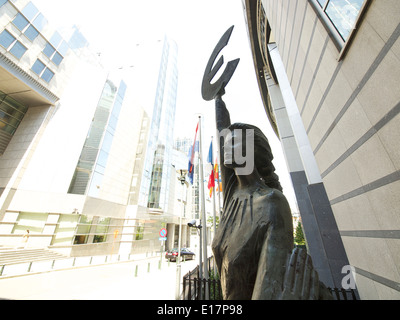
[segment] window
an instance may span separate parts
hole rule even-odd
[[[83,215],[81,215],[80,218],[76,231],[76,235],[74,239],[74,244],[86,244],[88,240],[93,219],[94,218],[89,216]]]
[[[22,12],[26,18],[32,21],[32,19],[36,16],[39,11],[33,4],[34,3],[30,2],[22,9]]]
[[[332,35],[337,46],[342,49],[351,36],[352,32],[356,27],[357,21],[367,4],[368,0],[309,0],[313,5],[313,6],[319,13],[322,20],[328,29],[332,31],[331,35]]]
[[[45,26],[46,26],[47,22],[46,18],[40,13],[35,19],[32,24],[36,27],[37,30],[42,31]]]
[[[26,107],[0,91],[0,130],[9,134],[13,135],[21,122],[24,116],[27,111],[27,107]]]
[[[32,71],[36,73],[38,75],[40,75],[43,70],[44,70],[45,66],[44,62],[43,64],[39,59],[37,60],[36,61],[32,67]]]
[[[21,42],[17,41],[15,37],[9,32],[7,30],[3,30],[3,31],[0,35],[0,45],[4,47],[5,49],[9,49],[10,48],[9,52],[13,54],[17,59],[20,59],[24,54],[27,50],[27,49]]]
[[[4,48],[8,49],[12,43],[16,40],[16,38],[10,34],[7,30],[4,30],[0,35],[0,46],[1,44]]]
[[[50,82],[54,75],[54,71],[53,73],[49,68],[46,68],[43,73],[41,77],[44,81],[49,82]]]
[[[2,7],[7,1],[8,0],[0,0],[0,7]]]
[[[25,19],[21,13],[18,13],[17,15],[12,22],[20,31],[23,31],[25,28],[29,23],[27,19]]]
[[[63,56],[57,51],[56,50],[54,46],[52,46],[48,41],[43,51],[43,53],[57,66],[59,66],[61,63],[63,59]]]
[[[24,33],[27,38],[32,41],[39,35],[39,33],[31,24],[25,31]]]
[[[16,58],[20,59],[27,50],[28,49],[24,46],[18,41],[17,41],[10,50],[10,54],[11,52]]]
[[[61,35],[57,32],[55,32],[52,36],[49,41],[54,47],[56,47],[61,43],[62,39]]]
[[[95,234],[93,239],[93,243],[97,243],[106,242],[107,238],[107,234],[109,227],[111,219],[112,218],[109,218],[99,217],[95,231]]]
[[[31,69],[46,82],[50,82],[54,75],[54,72],[49,69],[45,64],[38,59],[37,59]]]
[[[57,52],[56,52],[53,57],[52,60],[57,66],[59,66],[63,59],[63,57]]]
[[[47,57],[51,58],[51,57],[55,51],[55,48],[49,43],[47,43],[43,51],[43,52]]]
[[[22,234],[29,230],[31,234],[42,234],[48,217],[48,213],[20,212],[18,216],[17,222],[14,226],[12,234]]]
[[[363,4],[365,0],[331,0],[327,3],[325,11],[328,16],[340,34],[343,40],[346,41],[352,29],[354,28],[356,20]]]
[[[69,48],[67,43],[63,40],[61,44],[60,45],[57,50],[58,50],[59,53],[63,56],[65,56],[68,50],[68,48]]]

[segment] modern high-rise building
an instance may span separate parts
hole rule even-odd
[[[145,122],[148,131],[147,138],[147,143],[140,157],[141,161],[135,165],[130,204],[134,213],[136,209],[136,217],[146,218],[156,222],[154,230],[158,233],[160,226],[168,229],[168,235],[165,248],[170,249],[178,244],[178,231],[180,222],[178,218],[182,212],[181,205],[185,203],[185,213],[188,203],[186,196],[186,191],[182,201],[180,185],[177,189],[179,169],[187,169],[187,154],[175,151],[173,138],[175,122],[176,102],[178,82],[178,70],[177,66],[178,50],[176,43],[171,39],[164,37],[159,68],[156,80],[153,109],[151,120]],[[182,227],[186,246],[190,244],[189,230],[186,223],[191,217],[185,214],[182,221]],[[154,242],[154,237],[148,246],[157,246],[159,241]],[[175,197],[171,196],[176,193]]]
[[[400,96],[398,75],[400,71],[399,26],[400,3],[395,0],[381,1],[359,0],[242,0],[253,57],[256,76],[266,112],[272,125],[282,144],[296,195],[309,252],[323,281],[330,286],[356,288],[362,299],[400,299],[399,240],[400,220],[399,191],[399,106]],[[355,279],[350,279],[350,270],[354,271]]]
[[[161,59],[154,103],[153,114],[150,126],[150,132],[148,138],[148,148],[147,146],[143,175],[140,188],[139,205],[168,212],[168,198],[169,182],[171,175],[173,169],[171,165],[171,158],[173,146],[173,138],[175,119],[178,78],[177,59],[178,49],[176,43],[169,39],[165,38]]]

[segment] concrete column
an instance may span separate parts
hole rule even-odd
[[[293,94],[278,49],[275,44],[270,44],[269,49],[279,84],[275,83],[273,79],[266,76],[266,80],[277,124],[284,153],[289,170],[298,205],[300,213],[308,250],[321,281],[330,287],[341,287],[341,281],[344,275],[340,274],[342,267],[349,264],[348,260],[329,201],[319,171],[315,158],[313,153]]]
[[[181,247],[188,247],[187,240],[188,239],[187,236],[187,225],[182,225],[182,229],[181,234],[182,238],[181,241]]]
[[[167,240],[165,245],[165,249],[168,250],[173,249],[174,244],[175,232],[175,224],[169,223],[167,225]]]

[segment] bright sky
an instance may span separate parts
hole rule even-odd
[[[207,150],[211,136],[215,136],[214,101],[206,102],[201,98],[201,83],[205,67],[214,48],[222,35],[231,25],[235,25],[229,44],[222,52],[226,63],[237,58],[241,59],[236,71],[226,89],[224,100],[231,114],[231,121],[248,123],[258,126],[268,137],[275,156],[274,164],[292,209],[297,212],[292,188],[280,144],[269,123],[261,100],[254,69],[241,0],[112,0],[32,0],[54,28],[79,26],[82,33],[94,48],[101,53],[104,61],[111,61],[112,67],[129,66],[135,64],[132,53],[137,49],[137,44],[144,45],[153,43],[167,35],[178,43],[178,59],[179,77],[175,136],[193,138],[199,113],[203,115],[204,127],[202,138]]]

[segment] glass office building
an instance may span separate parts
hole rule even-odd
[[[173,136],[175,117],[178,76],[177,63],[177,45],[172,41],[165,37],[156,91],[156,92],[147,148],[142,179],[140,188],[139,203],[140,206],[168,211],[169,186],[172,171],[171,160],[173,145]]]
[[[97,197],[99,189],[101,185],[105,170],[114,135],[126,90],[126,85],[122,80],[118,88],[111,80],[107,80],[97,107],[78,163],[68,192],[74,194],[86,194],[93,197]]]

